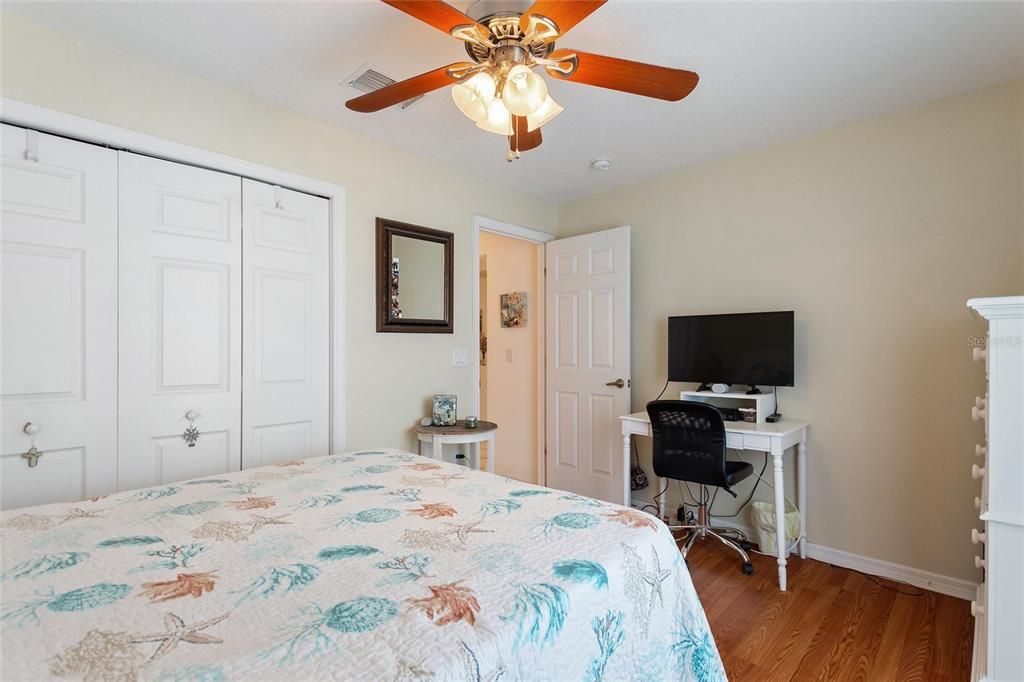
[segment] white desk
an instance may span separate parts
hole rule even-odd
[[[776,511],[777,559],[780,590],[786,591],[786,551],[784,482],[783,456],[786,450],[795,445],[797,449],[796,464],[798,503],[801,514],[799,549],[801,558],[806,558],[805,518],[806,502],[806,445],[809,422],[786,420],[773,423],[726,422],[726,444],[728,448],[772,453],[773,462],[774,503]],[[631,468],[631,437],[635,435],[651,436],[651,427],[649,417],[646,411],[620,417],[622,427],[624,472],[629,472]],[[631,493],[627,476],[624,505],[630,505]],[[665,494],[659,503],[659,517],[665,519]],[[656,478],[658,491],[663,487],[661,480]]]

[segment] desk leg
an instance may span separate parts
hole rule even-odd
[[[800,514],[800,531],[799,550],[801,558],[806,558],[806,515],[807,511],[806,458],[806,443],[807,435],[805,429],[797,446],[798,499]]]
[[[668,487],[670,483],[670,479],[665,479],[654,476],[653,479],[657,487],[656,490],[658,492],[665,491],[658,500],[659,518],[666,522],[667,524],[672,525],[671,519],[667,520],[667,509]],[[684,523],[684,522],[676,520],[677,523]]]
[[[786,557],[785,506],[783,468],[783,449],[776,444],[772,449],[773,463],[773,478],[776,519],[777,551],[778,575],[780,591],[786,591],[786,566],[787,562]]]
[[[435,435],[432,439],[432,448],[431,457],[435,459],[443,461],[443,447],[441,435]]]
[[[493,474],[495,472],[496,452],[496,432],[492,431],[489,438],[488,445],[488,455],[487,468],[488,472]]]
[[[631,434],[624,431],[622,436],[623,440],[623,498],[621,504],[627,507],[631,507],[631,487],[630,483],[631,471]]]

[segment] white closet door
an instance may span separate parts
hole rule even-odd
[[[113,493],[117,474],[116,317],[117,253],[116,152],[3,124],[2,129],[2,232],[0,236],[0,305],[2,309],[0,381],[0,480],[0,507],[6,509]],[[40,426],[35,445],[44,452],[34,468],[20,455],[30,448],[30,438],[22,430],[27,421]]]
[[[243,261],[245,265],[243,331],[243,466],[247,468],[328,453],[330,427],[329,200],[245,179],[243,183]]]
[[[119,488],[127,489],[235,470],[240,468],[241,397],[241,181],[239,177],[123,152],[119,154],[119,267]],[[194,423],[201,434],[191,448],[181,436],[188,425],[184,415],[190,411],[198,415]]]

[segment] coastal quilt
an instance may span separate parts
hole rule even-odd
[[[71,679],[88,681],[281,680],[483,681],[722,680],[726,678],[707,621],[675,543],[664,524],[639,511],[394,450],[376,450],[308,459],[76,502],[12,510],[0,515],[2,570],[0,577],[0,678],[7,680]]]

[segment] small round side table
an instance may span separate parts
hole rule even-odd
[[[496,454],[495,438],[497,427],[496,423],[481,420],[477,428],[466,428],[464,420],[458,420],[455,426],[425,426],[417,424],[415,428],[419,443],[419,452],[423,455],[423,443],[431,443],[431,458],[442,459],[443,445],[448,444],[472,444],[471,455],[471,462],[472,468],[479,470],[480,466],[480,443],[486,441],[488,445],[488,454],[487,469],[490,473],[494,473]]]

